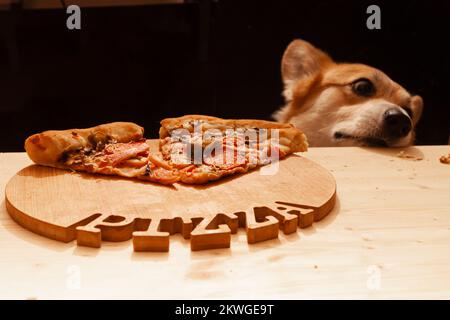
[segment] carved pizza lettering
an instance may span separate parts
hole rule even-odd
[[[91,219],[85,219],[75,224],[77,245],[100,248],[102,241],[126,241],[132,239],[134,251],[141,252],[164,252],[169,251],[170,235],[179,233],[186,239],[190,239],[192,251],[208,249],[225,248],[230,248],[231,235],[237,233],[238,228],[245,228],[249,244],[277,238],[280,229],[284,234],[290,234],[296,232],[298,228],[305,228],[311,226],[315,220],[316,209],[295,204],[280,204],[276,203],[268,206],[254,207],[242,212],[230,213],[220,213],[207,217],[198,217],[188,218],[179,216],[172,218],[147,218],[125,217],[101,213],[93,215]]]

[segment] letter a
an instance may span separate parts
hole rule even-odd
[[[368,29],[370,30],[377,29],[381,29],[381,10],[379,6],[377,5],[370,5],[367,9],[366,13],[371,14],[367,19],[366,24]]]
[[[66,12],[68,14],[72,14],[67,18],[66,25],[69,30],[73,30],[75,29],[80,30],[81,28],[81,11],[79,6],[77,5],[71,5],[67,7]]]

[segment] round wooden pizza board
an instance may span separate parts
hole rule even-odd
[[[78,245],[101,247],[101,241],[124,241],[132,239],[135,251],[168,251],[170,234],[180,233],[186,238],[190,238],[192,250],[230,247],[231,236],[239,227],[246,228],[248,242],[252,243],[275,238],[280,230],[286,234],[296,232],[298,227],[305,228],[326,216],[335,205],[336,187],[334,178],[327,170],[310,160],[298,155],[292,155],[274,165],[260,168],[247,173],[230,177],[205,185],[197,186],[178,184],[167,186],[115,177],[78,173],[35,165],[24,168],[9,181],[6,187],[6,204],[8,212],[15,221],[27,229],[49,238],[66,242],[77,240]],[[157,148],[157,140],[149,141],[153,148]]]

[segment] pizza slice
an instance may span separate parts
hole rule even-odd
[[[116,122],[85,129],[76,129],[56,131],[47,131],[30,136],[25,142],[25,149],[31,160],[40,165],[85,172],[119,176],[150,181],[163,184],[173,184],[179,180],[179,174],[165,161],[151,151],[143,136],[144,129],[134,123],[122,122]]]
[[[189,184],[200,184],[219,179],[225,176],[240,173],[244,173],[251,169],[272,163],[294,152],[306,151],[308,146],[306,136],[299,130],[292,125],[260,120],[228,120],[214,117],[198,115],[189,115],[181,117],[161,120],[160,137],[160,149],[164,159],[179,170],[180,181]]]

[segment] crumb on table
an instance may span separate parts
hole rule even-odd
[[[444,155],[439,158],[439,161],[444,164],[450,164],[450,153],[445,156],[446,155]]]
[[[423,157],[419,156],[412,155],[407,153],[403,150],[402,149],[396,156],[400,158],[407,159],[411,159],[416,161],[420,161],[423,160]]]

